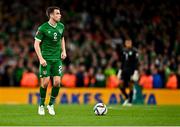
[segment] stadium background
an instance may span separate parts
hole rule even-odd
[[[180,80],[180,23],[179,19],[180,13],[180,9],[179,4],[174,1],[166,0],[165,2],[161,0],[158,1],[150,0],[143,1],[139,0],[134,1],[130,0],[113,0],[110,2],[107,0],[94,1],[86,0],[64,0],[58,1],[52,0],[26,1],[20,0],[12,1],[8,0],[0,2],[0,104],[37,104],[39,96],[38,91],[39,82],[38,77],[38,71],[39,63],[33,47],[34,41],[34,36],[39,25],[47,20],[45,13],[46,8],[51,5],[59,6],[62,10],[62,21],[65,25],[65,34],[67,53],[67,59],[63,62],[64,66],[64,75],[62,79],[62,87],[57,103],[81,103],[85,104],[94,103],[102,101],[108,104],[116,104],[121,103],[122,97],[120,92],[117,88],[120,81],[115,76],[119,67],[121,66],[121,62],[118,57],[117,50],[118,45],[123,43],[125,37],[130,36],[132,39],[140,54],[140,71],[141,77],[139,83],[144,89],[143,92],[146,104],[180,104],[179,96]]]

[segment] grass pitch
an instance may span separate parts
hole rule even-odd
[[[120,125],[129,126],[134,125],[138,126],[143,125],[150,126],[156,125],[156,126],[173,125],[180,126],[180,106],[141,106],[123,107],[119,105],[109,105],[108,107],[108,111],[107,115],[103,116],[96,116],[93,111],[93,106],[91,105],[57,105],[55,106],[56,114],[55,116],[50,116],[46,110],[46,112],[45,116],[39,116],[37,113],[38,106],[36,105],[0,105],[0,125],[17,126],[24,125],[24,126],[28,125],[29,126],[38,125],[51,126],[55,125],[60,126],[69,125],[69,126],[73,125],[78,126],[115,126]]]

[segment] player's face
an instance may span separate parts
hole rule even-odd
[[[131,48],[132,46],[132,41],[130,40],[126,40],[125,43],[125,47],[127,48]]]
[[[59,22],[61,18],[60,10],[56,9],[55,9],[53,14],[51,15],[51,19],[52,17],[54,21]]]

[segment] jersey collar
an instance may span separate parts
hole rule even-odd
[[[48,22],[48,24],[54,28],[56,28],[57,24],[56,22],[56,25],[53,25]]]

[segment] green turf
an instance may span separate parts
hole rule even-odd
[[[60,126],[67,125],[91,125],[89,126],[98,125],[133,125],[154,125],[158,126],[163,125],[180,125],[180,106],[140,106],[124,107],[117,105],[107,106],[109,107],[107,115],[103,116],[95,116],[92,110],[94,106],[88,105],[67,105],[55,106],[56,114],[55,116],[51,116],[46,112],[46,116],[39,116],[37,113],[37,106],[35,105],[0,105],[0,125],[35,125],[56,125]]]

